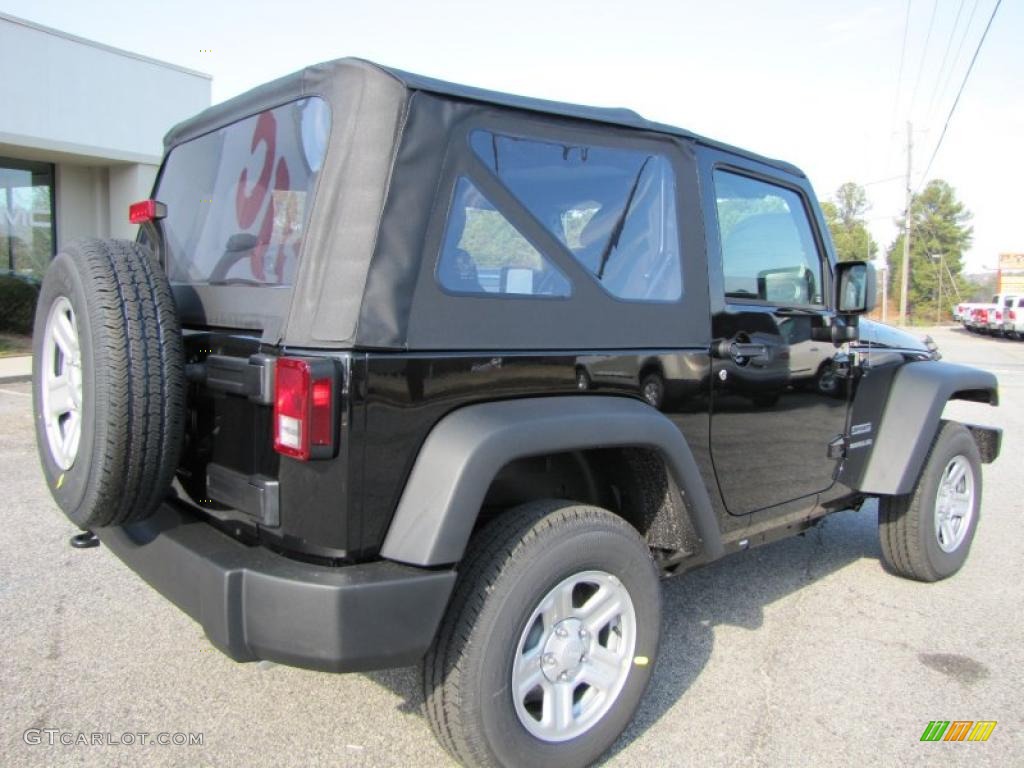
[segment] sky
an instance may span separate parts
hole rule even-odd
[[[918,189],[968,65],[997,0],[784,0],[764,1],[518,0],[504,3],[458,0],[355,2],[348,0],[169,0],[159,3],[148,0],[0,0],[1,11],[107,44],[211,74],[214,103],[314,62],[354,55],[418,73],[492,89],[590,105],[630,107],[647,117],[798,164],[824,201],[846,180],[865,184],[871,205],[868,225],[883,250],[893,241],[904,204],[908,121],[913,124],[912,187]],[[973,214],[974,243],[966,258],[969,272],[996,268],[998,252],[1024,251],[1022,198],[1024,117],[1024,2],[1003,0],[927,178],[945,178]]]

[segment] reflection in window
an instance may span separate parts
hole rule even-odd
[[[565,297],[571,294],[569,280],[535,248],[483,195],[467,178],[460,178],[457,184],[446,227],[444,243],[438,265],[437,276],[442,286],[450,292],[470,294],[513,294],[535,296]]]
[[[10,159],[0,157],[0,271],[20,274],[28,277],[41,279],[55,251],[53,203],[53,168],[51,164]]]
[[[537,219],[571,251],[576,260],[594,276],[608,292],[619,298],[642,301],[669,301],[679,299],[682,286],[675,204],[675,176],[666,157],[642,151],[579,145],[514,137],[478,130],[469,137],[475,153]]]
[[[725,295],[731,298],[758,300],[785,305],[818,305],[823,303],[821,262],[806,212],[797,193],[791,190],[734,173],[715,171],[715,187],[722,252]]]

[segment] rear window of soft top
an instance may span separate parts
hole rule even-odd
[[[172,282],[192,284],[286,286],[294,282],[317,181],[326,149],[330,126],[330,111],[325,101],[314,96],[281,105],[238,121],[175,147],[165,160],[155,196],[168,207],[164,223],[168,270]]]

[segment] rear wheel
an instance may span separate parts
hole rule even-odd
[[[154,511],[167,492],[176,469],[182,438],[185,390],[182,341],[167,277],[148,251],[130,241],[83,240],[56,255],[44,278],[37,307],[33,347],[33,388],[37,446],[45,478],[56,502],[70,519],[82,529],[121,524],[143,518]]]
[[[494,766],[525,765],[585,766],[597,759],[614,741],[630,721],[648,683],[660,633],[660,595],[657,572],[645,543],[630,525],[607,510],[560,501],[531,503],[502,514],[473,538],[450,608],[423,667],[427,716],[437,737],[464,764]]]
[[[969,431],[959,423],[943,421],[935,438],[915,490],[909,495],[884,497],[879,500],[879,521],[882,552],[885,563],[898,574],[916,580],[930,582],[946,578],[957,572],[966,561],[978,522],[982,490],[981,460],[977,446]]]

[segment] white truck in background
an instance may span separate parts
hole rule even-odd
[[[1001,336],[1004,332],[1004,318],[1007,314],[1017,296],[1000,293],[993,296],[993,305],[990,309],[988,315],[988,330],[991,335]]]
[[[954,306],[953,311],[954,318],[960,322],[967,330],[994,335],[1001,335],[1008,333],[1006,324],[1011,307],[1016,315],[1021,315],[1014,306],[1020,297],[1010,294],[1000,293],[993,296],[991,302],[962,302]]]
[[[1020,340],[1024,340],[1024,296],[1008,297],[1008,302],[1003,312],[1003,333],[1008,337]]]

